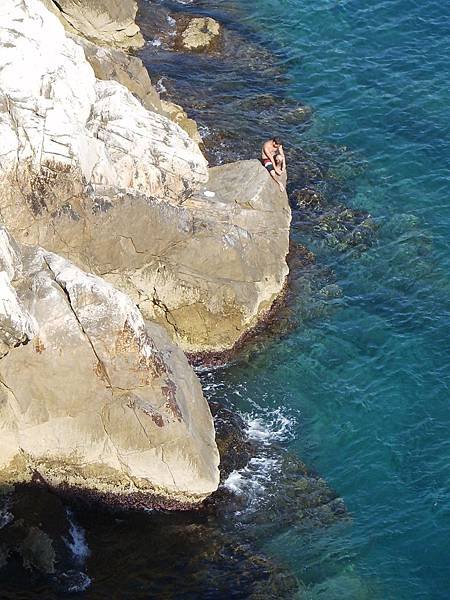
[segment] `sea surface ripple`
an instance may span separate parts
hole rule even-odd
[[[233,398],[235,408],[254,417],[255,403],[261,408],[260,421],[277,410],[296,415],[296,427],[288,447],[320,472],[344,499],[353,522],[306,536],[293,527],[267,542],[265,550],[288,563],[303,583],[299,598],[447,599],[450,576],[450,413],[449,409],[450,291],[450,201],[450,95],[448,57],[450,42],[450,4],[433,0],[316,0],[313,4],[294,0],[248,2],[244,0],[198,1],[192,11],[204,10],[225,22],[231,31],[266,48],[265,60],[249,52],[247,71],[238,59],[233,67],[219,59],[204,72],[196,58],[184,74],[177,71],[175,60],[163,52],[159,54],[160,71],[177,79],[180,96],[189,97],[194,80],[209,101],[191,103],[191,114],[206,127],[220,126],[229,132],[222,147],[245,143],[246,136],[275,132],[282,134],[288,153],[299,148],[325,169],[328,189],[338,201],[370,213],[377,226],[377,240],[364,252],[336,247],[325,237],[314,235],[300,211],[294,217],[294,238],[314,250],[319,263],[333,269],[344,296],[330,309],[306,319],[288,336],[222,371],[219,378],[223,394]],[[306,126],[286,119],[286,107],[292,100],[308,104],[313,112]],[[280,120],[260,101],[265,95],[278,97]],[[263,79],[253,67],[257,60],[267,61]],[[240,385],[245,387],[245,399],[235,397]]]
[[[450,4],[433,0],[318,0],[313,3],[290,0],[279,2],[260,0],[256,3],[231,2],[245,25],[258,31],[286,71],[287,83],[283,93],[313,106],[312,126],[304,133],[294,132],[285,144],[296,143],[320,157],[329,146],[337,149],[333,175],[345,187],[347,204],[369,211],[379,226],[377,243],[364,253],[340,252],[302,231],[301,221],[294,235],[315,250],[319,259],[334,269],[345,296],[336,311],[307,323],[253,361],[241,365],[227,375],[231,381],[246,380],[247,393],[258,399],[264,389],[266,402],[300,412],[298,434],[289,447],[315,466],[343,497],[353,517],[350,527],[331,531],[324,537],[304,539],[292,529],[270,543],[270,551],[285,558],[306,586],[305,598],[330,598],[449,599],[450,563],[450,413],[449,409],[450,291],[450,202],[450,96],[448,54],[450,43]]]

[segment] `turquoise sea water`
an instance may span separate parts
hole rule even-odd
[[[342,180],[350,191],[346,202],[370,212],[379,224],[377,243],[365,253],[338,252],[297,230],[295,236],[314,249],[320,261],[334,269],[345,296],[330,314],[310,321],[262,353],[222,373],[221,378],[230,391],[241,385],[239,406],[245,413],[259,404],[261,419],[267,410],[280,408],[296,422],[291,448],[322,474],[344,499],[353,522],[306,538],[293,528],[268,543],[266,550],[285,560],[307,586],[306,598],[337,598],[442,599],[450,597],[450,358],[450,201],[450,95],[448,55],[450,44],[450,4],[433,0],[317,0],[311,3],[294,0],[229,3],[239,8],[241,22],[261,33],[287,74],[286,93],[313,106],[313,126],[304,134],[286,140],[286,144],[300,144],[313,153],[336,145],[335,177]]]

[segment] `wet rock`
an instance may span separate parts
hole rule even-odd
[[[177,38],[175,43],[176,47],[193,52],[198,52],[209,51],[216,49],[220,38],[221,30],[220,23],[209,17],[191,17],[182,16],[177,19]]]
[[[220,458],[220,465],[221,481],[223,481],[230,475],[232,471],[240,469],[244,467],[255,453],[255,446],[248,438],[245,432],[245,424],[242,418],[234,411],[228,409],[218,402],[210,402],[209,405],[214,418],[216,434],[216,442],[218,447]]]
[[[285,448],[284,443],[267,436],[250,437],[252,432],[232,407],[220,400],[222,387],[214,388],[214,371],[204,375],[206,387],[212,391],[209,401],[215,420],[217,431],[217,441],[221,458],[221,484],[218,490],[205,501],[204,506],[207,514],[228,524],[231,530],[236,523],[247,539],[265,539],[288,528],[304,531],[328,526],[349,519],[343,501],[326,481]]]
[[[41,485],[19,485],[6,499],[11,518],[6,526],[0,529],[0,547],[2,548],[3,566],[15,571],[14,580],[18,574],[30,585],[32,578],[37,577],[42,586],[43,582],[51,588],[55,588],[62,593],[80,591],[86,588],[90,580],[85,571],[85,555],[81,555],[80,528],[75,531],[74,516],[63,504],[60,498]],[[21,572],[22,568],[26,570],[26,574]]]
[[[328,485],[325,480],[313,472],[300,460],[287,451],[282,458],[276,475],[267,487],[267,503],[264,507],[264,512],[268,512],[270,516],[267,521],[276,523],[278,527],[293,527],[303,529],[327,526],[344,518],[348,518],[343,500]]]
[[[292,600],[298,588],[298,581],[281,565],[263,555],[257,548],[253,547],[237,532],[227,531],[223,524],[202,511],[190,513],[167,515],[163,513],[135,514],[112,514],[84,511],[82,525],[89,533],[91,556],[89,564],[93,584],[91,593],[95,593],[95,581],[101,581],[104,594],[113,597],[116,589],[132,590],[133,600],[144,600],[148,598],[208,598],[212,600],[261,598],[260,594],[265,591],[264,598]],[[136,574],[145,574],[145,585],[136,586]],[[124,555],[128,557],[127,561],[122,560]]]
[[[45,575],[54,575],[57,569],[70,563],[70,552],[64,541],[70,534],[70,528],[66,512],[60,500],[54,495],[43,489],[19,487],[7,499],[11,519],[7,525],[0,530],[0,539],[7,558],[13,555],[18,555],[24,567],[28,569],[34,569]]]
[[[338,298],[342,297],[343,293],[342,289],[339,285],[335,284],[330,284],[325,286],[319,290],[319,295],[327,299]]]
[[[320,210],[325,208],[326,202],[325,198],[317,191],[313,189],[308,188],[304,188],[298,191],[294,194],[295,202],[298,208],[303,209],[320,211]]]
[[[39,528],[35,527],[31,527],[21,545],[20,552],[23,558],[23,563],[26,568],[35,568],[46,574],[53,574],[55,570],[56,555],[51,538]]]

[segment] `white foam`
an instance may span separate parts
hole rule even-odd
[[[262,414],[253,412],[249,414],[240,414],[246,424],[247,428],[247,435],[250,440],[261,442],[265,444],[284,441],[292,437],[294,428],[296,424],[296,420],[294,416],[287,413],[285,409],[280,407],[269,411],[266,411]]]
[[[207,197],[215,197],[215,192],[214,192],[207,190],[205,191],[204,191],[203,195]]]
[[[209,127],[205,125],[201,125],[199,126],[198,127],[199,133],[202,138],[203,139],[211,135],[211,131]]]
[[[64,587],[66,592],[71,593],[76,593],[83,592],[91,585],[92,581],[90,577],[86,573],[75,571],[68,571],[60,574],[60,580]]]
[[[277,472],[279,461],[278,459],[261,456],[257,457],[253,457],[243,469],[233,471],[222,485],[224,487],[238,496],[246,498],[246,510],[254,510],[265,496],[265,491],[272,478],[273,473]]]
[[[86,540],[86,534],[84,530],[80,525],[76,523],[74,516],[71,510],[67,508],[66,512],[70,527],[69,534],[70,538],[64,538],[64,541],[70,550],[75,560],[79,564],[83,564],[91,553]]]
[[[162,43],[160,39],[159,38],[155,38],[155,39],[150,41],[149,44],[155,47],[160,47]]]
[[[163,83],[164,77],[162,77],[156,82],[155,86],[156,90],[159,94],[163,94],[167,92],[167,90]]]
[[[90,577],[86,574],[84,573],[80,573],[79,576],[79,582],[75,583],[70,586],[69,586],[67,591],[70,593],[82,592],[84,591],[91,585],[92,581]]]
[[[241,471],[234,470],[229,476],[223,485],[228,489],[234,493],[239,494],[239,495],[243,493],[245,480],[243,470]]]

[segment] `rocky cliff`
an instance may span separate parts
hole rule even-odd
[[[137,4],[135,0],[42,0],[47,8],[56,14],[66,29],[70,32],[79,34],[96,43],[109,45],[121,48],[135,48],[144,45],[144,40],[135,21],[137,10]]]
[[[81,489],[119,504],[142,506],[186,507],[199,502],[217,488],[219,458],[215,442],[213,421],[199,383],[182,352],[170,342],[164,330],[156,324],[145,323],[139,311],[129,298],[98,277],[85,273],[68,261],[41,248],[18,245],[2,227],[0,233],[0,264],[1,268],[0,329],[1,350],[0,369],[0,482],[26,481],[36,476],[47,483],[73,492]]]
[[[172,110],[161,103],[148,81],[137,91],[137,63],[132,69],[134,77],[125,77],[123,68],[110,68],[115,56],[80,44],[38,0],[9,0],[0,8],[3,26],[0,35],[0,52],[4,66],[0,74],[0,114],[1,150],[0,208],[2,220],[19,241],[42,245],[65,256],[80,266],[105,277],[132,296],[147,318],[158,320],[184,349],[194,351],[229,349],[262,316],[282,289],[286,273],[290,214],[286,194],[281,194],[257,161],[226,166],[209,170],[196,142],[182,128],[167,117]],[[23,70],[23,77],[18,78],[17,65]],[[119,81],[98,79],[113,76]]]

